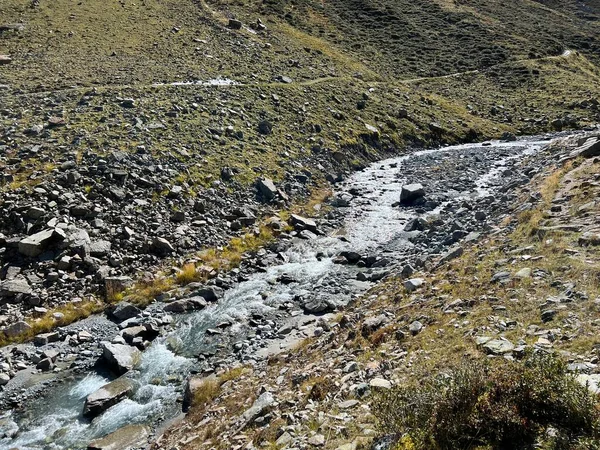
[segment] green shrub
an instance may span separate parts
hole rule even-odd
[[[600,405],[596,396],[577,382],[558,358],[551,356],[534,355],[521,362],[496,361],[488,364],[466,362],[454,368],[447,374],[421,379],[418,385],[399,386],[376,395],[373,404],[373,411],[379,422],[380,432],[386,436],[394,436],[398,449],[473,449],[477,448],[502,449],[526,449],[538,445],[545,449],[600,449]]]

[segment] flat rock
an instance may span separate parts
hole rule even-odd
[[[18,244],[18,251],[22,254],[29,257],[37,257],[46,249],[53,240],[63,236],[58,236],[54,229],[47,229],[22,239]]]
[[[293,213],[290,217],[291,224],[298,229],[306,229],[315,233],[317,232],[317,226],[314,220],[310,219],[294,214]]]
[[[582,156],[588,158],[600,156],[600,136],[592,136],[587,138],[583,144],[573,151],[572,156]]]
[[[98,415],[119,402],[130,394],[133,390],[134,386],[131,380],[124,378],[119,378],[102,387],[87,397],[84,405],[83,414],[88,417],[94,417]]]
[[[369,386],[373,388],[375,388],[390,389],[392,386],[391,382],[385,379],[381,378],[374,378],[369,382]]]
[[[0,297],[8,297],[15,296],[20,294],[27,295],[31,294],[32,290],[28,282],[25,278],[21,277],[15,277],[17,278],[5,280],[0,282]]]
[[[150,429],[144,425],[128,425],[108,435],[107,435],[100,439],[95,440],[88,444],[87,450],[130,450],[136,448],[142,448],[146,446],[148,438],[150,435]]]
[[[201,296],[191,297],[192,298],[183,299],[172,302],[168,304],[164,307],[164,311],[170,312],[181,313],[203,309],[207,306],[207,302],[204,297]]]
[[[506,340],[500,339],[493,339],[486,342],[483,346],[484,350],[489,354],[498,355],[502,355],[510,353],[514,350],[515,346],[510,342]]]

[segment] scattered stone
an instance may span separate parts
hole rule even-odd
[[[276,401],[274,396],[269,392],[265,392],[258,397],[255,401],[253,405],[242,414],[240,418],[242,425],[242,429],[246,427],[249,423],[253,421],[257,418],[267,413],[274,405]]]
[[[497,355],[503,355],[509,353],[513,351],[515,347],[512,343],[506,340],[502,339],[492,339],[483,344],[484,351],[485,349],[488,354]]]
[[[389,381],[385,379],[381,378],[374,378],[369,382],[369,386],[373,388],[387,389],[391,389],[392,385],[393,384]]]
[[[229,19],[228,26],[228,27],[232,29],[239,30],[242,28],[242,22],[238,20],[234,19]]]
[[[151,248],[152,252],[159,256],[166,256],[176,251],[169,241],[164,238],[158,237],[152,241]]]
[[[420,287],[425,283],[425,280],[421,278],[415,278],[407,280],[403,283],[405,288],[408,292],[412,292],[416,290]]]
[[[418,321],[414,321],[410,324],[409,329],[410,333],[414,336],[420,333],[424,327],[422,323]]]

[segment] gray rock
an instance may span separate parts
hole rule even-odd
[[[105,257],[110,253],[112,245],[110,241],[104,240],[95,241],[91,242],[90,247],[90,255],[94,257]]]
[[[321,434],[314,434],[316,435],[310,437],[307,441],[308,444],[313,446],[320,447],[325,445],[325,436]]]
[[[270,135],[272,132],[272,128],[273,128],[272,124],[268,121],[264,120],[258,123],[258,132],[263,135]]]
[[[144,448],[148,441],[151,431],[146,425],[128,425],[108,435],[107,435],[100,439],[95,440],[88,444],[87,450],[130,450],[136,448]]]
[[[21,254],[30,257],[37,257],[49,246],[51,242],[62,237],[61,235],[56,233],[55,229],[46,229],[25,238],[18,243],[18,249]]]
[[[455,246],[447,251],[441,258],[438,264],[442,264],[459,257],[464,253],[464,249],[460,246]]]
[[[60,337],[59,333],[57,332],[48,332],[50,333],[45,333],[35,336],[34,340],[34,344],[38,346],[43,346],[48,344],[49,343],[55,342],[59,341]]]
[[[423,328],[423,324],[421,322],[417,321],[414,321],[410,324],[409,329],[409,330],[413,336],[416,335],[421,332]]]
[[[498,272],[493,275],[490,281],[492,283],[500,282],[504,282],[510,279],[511,275],[511,273],[507,271],[500,271],[502,272]]]
[[[551,309],[549,309],[541,312],[541,318],[544,323],[552,321],[556,315],[558,311]]]
[[[409,232],[418,231],[422,231],[426,230],[428,226],[428,222],[424,219],[419,217],[411,219],[407,222],[404,228],[404,231]]]
[[[28,209],[26,214],[28,218],[35,220],[39,219],[44,216],[45,212],[45,210],[41,208],[37,207],[32,207]]]
[[[5,373],[0,373],[0,386],[3,386],[7,384],[10,380],[11,379],[9,375]]]
[[[600,245],[600,233],[590,232],[589,231],[584,233],[580,236],[578,240],[578,244],[581,246],[596,246]]]
[[[306,229],[312,232],[317,233],[317,226],[314,220],[307,218],[294,214],[290,215],[290,221],[293,226],[297,229],[303,230]]]
[[[10,297],[15,296],[21,294],[25,295],[29,295],[33,292],[28,282],[24,277],[19,276],[12,279],[5,280],[0,282],[0,297]]]
[[[14,338],[29,333],[32,329],[31,325],[24,321],[19,321],[10,325],[4,329],[5,335],[9,338]]]
[[[49,371],[53,369],[54,369],[54,362],[49,358],[44,358],[37,363],[36,368],[36,369],[44,371]]]
[[[125,378],[119,378],[102,387],[87,397],[84,406],[83,415],[87,417],[94,417],[98,415],[119,402],[133,392],[134,385],[131,381]]]
[[[591,136],[581,145],[575,150],[574,150],[573,154],[577,156],[582,156],[587,158],[600,156],[600,136]]]
[[[373,317],[368,318],[364,320],[361,329],[361,333],[363,337],[367,337],[379,329],[386,325],[389,321],[388,317],[384,314],[380,314],[380,315]]]
[[[257,186],[262,196],[268,201],[272,200],[277,196],[278,192],[277,188],[272,180],[268,178],[262,178],[257,181]]]
[[[269,392],[265,392],[258,397],[255,401],[254,404],[241,415],[242,429],[251,422],[270,411],[270,410],[274,405],[276,401],[274,396]]]
[[[137,365],[140,359],[141,355],[140,351],[137,348],[122,344],[114,344],[107,342],[102,342],[103,352],[103,357],[104,359],[112,370],[119,374],[123,374],[132,369]]]
[[[176,251],[169,241],[161,237],[156,237],[152,242],[150,247],[152,252],[160,256],[166,256]]]
[[[413,292],[414,291],[423,285],[425,281],[421,278],[414,278],[405,281],[404,284],[405,289],[409,292]]]
[[[137,316],[142,311],[134,305],[130,303],[126,302],[120,302],[110,311],[110,315],[115,318],[119,323]]]
[[[215,302],[219,300],[223,295],[223,289],[215,286],[206,286],[194,291],[195,296],[204,298],[207,302]],[[194,300],[194,296],[192,298],[188,300]]]
[[[400,198],[400,205],[411,205],[422,199],[425,195],[424,187],[420,184],[416,183],[403,186],[401,191]]]
[[[206,307],[207,303],[204,297],[198,296],[199,297],[194,297],[175,301],[168,304],[164,307],[164,311],[169,312],[182,313],[191,311],[200,310]]]
[[[228,26],[229,28],[233,29],[238,30],[242,28],[242,22],[238,20],[234,19],[229,19]]]
[[[391,389],[392,385],[393,384],[389,381],[385,379],[381,378],[374,378],[369,382],[369,386],[373,388],[386,389]]]
[[[498,355],[502,355],[510,353],[514,350],[515,346],[510,342],[506,340],[500,339],[493,339],[486,342],[483,346],[484,350],[489,354]]]

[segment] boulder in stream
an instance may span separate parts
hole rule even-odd
[[[402,188],[400,195],[400,205],[412,205],[422,200],[425,195],[424,187],[418,183],[412,183],[414,184],[404,185]]]
[[[108,364],[110,368],[119,374],[123,374],[134,368],[139,361],[141,354],[137,348],[122,344],[114,344],[107,342],[103,342],[103,358]]]
[[[124,378],[119,378],[102,387],[87,397],[84,406],[83,415],[87,417],[94,417],[98,415],[119,402],[130,394],[133,390],[134,386],[131,380]]]

